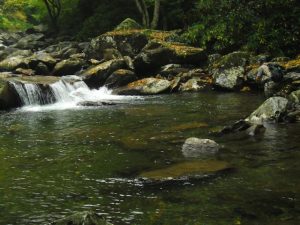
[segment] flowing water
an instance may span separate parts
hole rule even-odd
[[[107,218],[112,224],[211,225],[251,224],[256,225],[298,225],[300,220],[300,170],[299,163],[300,157],[299,124],[289,124],[270,125],[264,134],[254,137],[244,135],[212,136],[210,132],[221,126],[227,125],[246,116],[264,101],[263,97],[254,94],[214,93],[183,94],[138,98],[114,96],[107,90],[88,90],[84,87],[68,86],[70,94],[62,98],[62,91],[57,92],[55,104],[43,106],[28,104],[24,107],[12,112],[0,114],[0,224],[43,224],[79,211],[93,210]],[[171,185],[151,185],[135,179],[141,172],[164,167],[185,160],[181,152],[181,147],[185,139],[193,136],[203,138],[213,138],[224,147],[214,158],[230,163],[235,169],[229,173],[203,180],[195,180],[188,182],[176,182]],[[87,107],[79,107],[74,104],[85,99],[98,101],[102,99],[117,100],[120,104],[95,108]],[[59,83],[52,86],[52,90],[59,90],[64,84]]]

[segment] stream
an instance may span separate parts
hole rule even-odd
[[[118,104],[112,106],[90,107],[80,107],[70,104],[38,106],[31,105],[9,112],[0,113],[0,224],[44,224],[79,211],[93,210],[114,224],[154,224],[173,225],[177,224],[196,225],[227,225],[231,224],[264,225],[297,225],[300,220],[300,167],[299,124],[269,124],[265,133],[254,137],[236,134],[219,137],[212,136],[211,132],[248,115],[264,101],[264,97],[256,94],[230,93],[216,93],[176,94],[151,97],[116,97],[105,91],[107,100],[118,100]],[[176,182],[171,185],[153,185],[144,183],[136,178],[141,172],[159,168],[186,160],[181,153],[182,144],[188,137],[210,138],[224,146],[214,158],[230,163],[234,170],[228,173],[208,179],[180,182]]]

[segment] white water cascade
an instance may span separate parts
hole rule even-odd
[[[84,83],[80,77],[74,76],[64,76],[59,81],[49,85],[45,90],[41,88],[38,84],[16,83],[12,83],[22,102],[24,106],[21,110],[28,111],[58,110],[62,110],[67,109],[84,107],[78,103],[87,102],[115,101],[122,101],[131,100],[139,97],[127,96],[123,96],[113,95],[111,90],[109,90],[105,87],[101,87],[99,90],[94,89],[92,90]]]

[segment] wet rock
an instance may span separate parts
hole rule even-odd
[[[268,99],[257,109],[248,117],[247,116],[246,121],[255,124],[261,124],[264,122],[276,121],[276,122],[281,120],[285,113],[286,113],[288,105],[288,101],[286,98],[280,97],[272,97]]]
[[[230,165],[226,162],[213,160],[209,160],[207,161],[189,161],[175,164],[164,168],[151,171],[144,172],[139,175],[139,177],[149,180],[153,182],[161,182],[173,180],[185,180],[201,178],[221,172],[230,169]]]
[[[124,86],[128,84],[137,80],[138,79],[134,72],[133,72],[129,70],[119,69],[111,74],[107,79],[104,85],[108,87],[109,88],[116,88]]]
[[[80,212],[56,221],[50,223],[49,225],[113,225],[105,220],[104,218],[100,216],[95,213],[91,212]]]
[[[82,72],[80,76],[82,77],[87,84],[91,87],[98,87],[103,86],[105,82],[110,75],[117,70],[122,69],[126,69],[127,67],[124,59],[117,59],[115,60],[111,60],[92,67]]]
[[[198,158],[212,156],[216,154],[219,150],[220,146],[214,141],[209,139],[201,139],[193,137],[192,138],[188,138],[185,142],[182,147],[182,152],[185,157],[190,158]]]
[[[264,125],[260,124],[255,124],[253,125],[246,130],[247,134],[251,136],[255,136],[265,132],[266,128],[265,129]]]
[[[54,74],[52,75],[59,76],[68,75],[72,75],[81,70],[85,63],[85,61],[81,59],[77,59],[72,58],[65,60],[61,61],[55,65],[54,69],[52,73]]]
[[[125,30],[140,29],[142,28],[140,24],[139,24],[134,20],[130,18],[128,18],[126,19],[119,24],[115,29],[115,31]]]
[[[18,95],[15,90],[12,84],[7,81],[6,81],[4,85],[0,90],[0,110],[9,110],[7,109],[15,108],[21,106],[21,102]]]
[[[239,132],[244,131],[250,128],[252,125],[251,123],[244,120],[241,120],[237,121],[233,124],[229,126],[227,126],[213,133],[220,135],[226,134]]]
[[[239,90],[243,84],[244,80],[244,72],[245,72],[244,68],[240,66],[241,67],[234,67],[227,69],[219,69],[214,71],[213,76],[213,83],[216,87],[231,91],[234,90]]]
[[[167,80],[155,78],[144,78],[146,79],[139,80],[131,83],[124,87],[114,90],[115,95],[116,94],[123,95],[152,95],[157,94],[164,93],[170,90],[170,88],[171,82]]]

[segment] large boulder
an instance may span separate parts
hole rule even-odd
[[[114,92],[115,94],[124,95],[151,95],[158,94],[166,92],[170,90],[171,82],[167,80],[155,78],[144,78],[146,79],[139,80],[131,83],[124,87],[115,90]]]
[[[214,141],[209,139],[201,139],[193,137],[192,138],[188,138],[185,142],[182,147],[182,152],[185,157],[190,158],[201,158],[210,156],[214,156],[219,150],[220,146]]]
[[[126,30],[137,30],[142,28],[140,24],[139,24],[134,20],[130,18],[128,18],[126,19],[119,24],[115,29],[115,31]]]
[[[90,212],[86,211],[88,212],[84,212],[74,213],[73,215],[57,220],[50,223],[49,225],[112,225],[112,224],[108,222],[102,217],[96,214],[97,213]]]
[[[134,30],[124,31],[115,31],[106,33],[95,38],[91,40],[89,47],[85,51],[85,52],[89,58],[94,58],[99,60],[103,59],[105,49],[117,49],[123,56],[127,55],[133,57],[140,52],[143,47],[148,43],[148,38],[146,34],[140,31]]]
[[[237,66],[239,67],[233,67],[226,69],[218,69],[214,71],[213,76],[213,83],[216,87],[221,88],[227,90],[236,90],[240,89],[243,83],[244,79],[244,73],[245,71],[243,67],[241,66]]]
[[[134,72],[133,72],[130,70],[123,69],[119,69],[111,74],[107,79],[104,84],[106,86],[109,88],[116,88],[124,86],[128,84],[137,80],[138,79]]]
[[[68,75],[72,75],[81,70],[84,65],[85,65],[85,61],[83,59],[75,58],[71,58],[69,59],[63,60],[56,64],[52,73],[54,74],[52,75],[59,76]]]
[[[81,76],[88,85],[89,86],[95,88],[99,88],[97,87],[103,86],[108,77],[115,71],[121,69],[126,69],[127,67],[125,60],[121,59],[117,59],[113,60],[108,61],[92,67],[82,72],[80,76]]]
[[[251,54],[247,52],[246,52],[236,51],[238,52],[233,52],[231,53],[218,58],[215,60],[213,60],[209,67],[211,70],[223,68],[224,69],[226,69],[234,67],[244,67],[248,64],[251,57]]]
[[[257,109],[248,117],[247,117],[245,121],[255,124],[261,124],[264,122],[276,121],[276,122],[281,120],[284,115],[287,111],[288,104],[288,100],[286,98],[280,97],[272,97],[268,99]]]
[[[163,66],[169,64],[184,64],[201,65],[206,59],[206,55],[203,49],[187,46],[179,43],[175,43],[158,41],[152,41],[146,45],[139,54],[135,57],[134,62],[135,68],[138,73],[147,73],[158,70]]]

